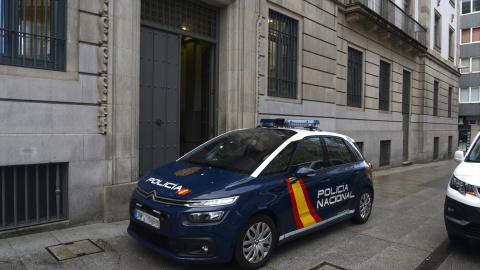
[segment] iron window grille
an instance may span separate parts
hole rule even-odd
[[[269,43],[268,48],[268,96],[296,99],[297,97],[297,60],[298,26],[298,21],[272,10],[269,10],[268,39]]]
[[[453,136],[449,136],[448,139],[448,148],[447,152],[448,150],[447,154],[450,159],[452,156],[452,152],[453,140]]]
[[[388,141],[380,141],[380,160],[379,167],[391,165],[390,164],[390,140],[386,140]]]
[[[217,35],[217,11],[202,4],[185,0],[142,0],[141,5],[141,19],[172,29],[185,31],[215,40]]]
[[[362,104],[362,65],[363,59],[362,61],[363,53],[352,48],[348,48],[348,60],[347,83],[347,106],[360,108]]]
[[[433,106],[433,114],[434,116],[438,116],[438,101],[439,83],[438,81],[434,81],[434,89]]]
[[[67,185],[68,181],[67,176],[68,163],[53,163],[49,164],[26,165],[16,166],[0,166],[0,231],[35,225],[67,219],[68,215],[68,192]]]
[[[0,0],[0,64],[60,71],[65,71],[66,65],[66,0]]]
[[[379,80],[380,78],[379,85],[379,110],[388,111],[389,109],[389,104],[390,82],[390,64],[383,61],[380,61],[380,75]]]
[[[449,87],[448,94],[448,117],[451,118],[452,114],[452,87]]]
[[[437,160],[438,159],[439,151],[439,137],[434,137],[434,143],[433,156],[433,160]]]

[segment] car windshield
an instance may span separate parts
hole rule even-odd
[[[202,145],[183,157],[178,161],[186,162],[228,170],[244,174],[250,174],[274,151],[282,144],[297,132],[289,130],[256,128],[257,129],[247,129],[234,131],[221,135]]]
[[[480,139],[477,139],[475,143],[472,147],[473,147],[470,152],[467,158],[466,159],[467,162],[480,162]]]

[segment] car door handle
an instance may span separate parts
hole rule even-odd
[[[356,171],[351,174],[353,175],[358,175],[359,173],[359,171]]]
[[[325,184],[329,183],[330,181],[330,179],[322,179],[320,182],[320,183]]]

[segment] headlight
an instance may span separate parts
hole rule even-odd
[[[474,187],[473,186],[462,181],[457,178],[453,175],[450,181],[450,182],[449,186],[453,189],[456,190],[463,195],[469,194],[474,195],[475,195]]]
[[[225,211],[215,211],[211,212],[204,212],[186,213],[188,220],[192,223],[204,223],[217,222],[221,221],[225,214]]]
[[[189,202],[187,206],[190,207],[203,207],[218,206],[229,205],[234,203],[238,199],[238,195],[234,197],[223,198],[217,199],[205,200],[193,201]]]

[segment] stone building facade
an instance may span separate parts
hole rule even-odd
[[[137,179],[152,169],[175,159],[211,137],[233,129],[255,127],[261,118],[319,119],[321,129],[349,135],[359,143],[366,158],[377,168],[401,166],[403,161],[424,162],[449,158],[457,144],[458,94],[458,3],[450,1],[403,1],[331,0],[205,0],[199,1],[177,0],[48,0],[41,9],[29,3],[24,7],[6,5],[21,1],[0,1],[2,20],[2,54],[12,54],[0,62],[0,111],[4,116],[0,122],[0,164],[2,177],[0,235],[5,235],[103,221],[108,222],[128,218],[128,201]],[[42,52],[58,65],[51,69],[35,65]],[[20,34],[7,25],[36,25],[48,33],[41,34],[25,26]],[[5,10],[24,10],[6,20]],[[41,39],[46,45],[30,45]],[[63,36],[60,25],[65,25]]]

